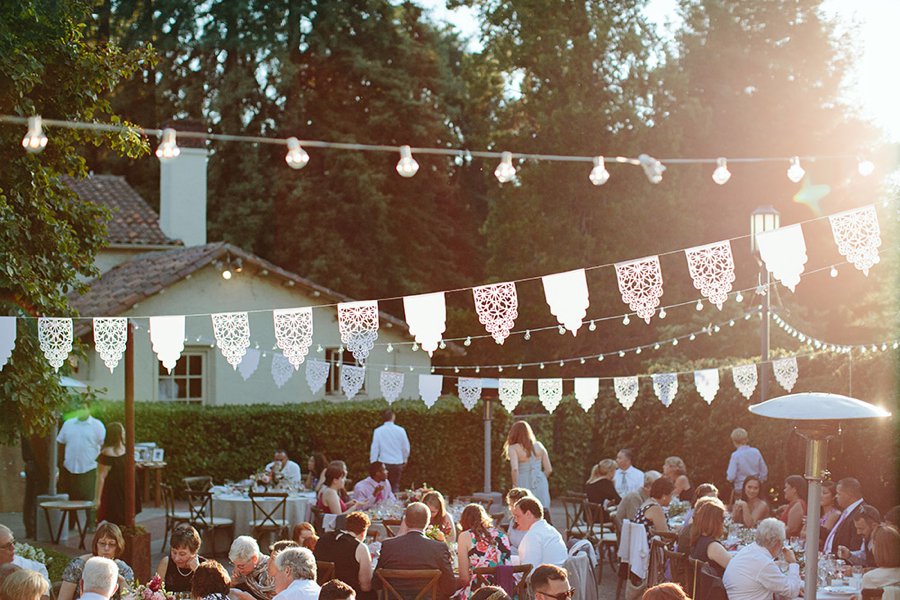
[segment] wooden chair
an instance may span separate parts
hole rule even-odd
[[[584,518],[584,499],[576,496],[562,496],[560,499],[563,504],[566,522],[564,534],[567,541],[571,537],[582,538],[587,537],[587,530]]]
[[[320,507],[314,505],[310,509],[311,514],[310,521],[317,533],[318,532],[323,532],[323,517],[324,513]]]
[[[605,515],[602,505],[584,500],[583,505],[583,512],[585,520],[586,538],[598,547],[601,562],[598,566],[598,584],[602,583],[602,564],[604,556],[608,559],[611,567],[615,572],[617,565],[618,543],[618,533],[614,522],[608,522],[596,521],[597,517]]]
[[[665,548],[663,551],[665,562],[669,564],[670,580],[679,584],[686,591],[692,587],[688,582],[688,574],[691,568],[688,556],[684,553],[678,552]]]
[[[211,476],[205,475],[203,476],[190,476],[182,478],[182,480],[186,490],[191,491],[200,491],[204,492],[209,490],[213,485]]]
[[[512,573],[521,575],[512,598],[517,598],[520,600],[526,600],[527,596],[528,576],[533,567],[529,564],[512,566]],[[482,567],[471,570],[475,577],[477,586],[480,587],[492,585],[496,585],[495,579],[497,567]]]
[[[664,532],[655,530],[652,530],[652,535],[659,538],[664,542],[665,546],[669,549],[674,549],[675,544],[678,538],[678,534],[674,532]]]
[[[180,524],[189,523],[191,519],[191,514],[187,511],[176,511],[174,493],[173,489],[168,484],[161,484],[161,488],[165,515],[165,524],[164,537],[162,543],[163,550],[165,549],[167,540],[173,530]]]
[[[459,496],[455,499],[466,504],[480,504],[484,507],[485,511],[489,513],[491,507],[493,503],[493,499],[489,498],[485,498],[477,497],[473,495],[467,495],[463,496]]]
[[[185,490],[188,502],[190,517],[189,523],[200,532],[207,530],[211,532],[210,552],[212,556],[216,556],[215,533],[217,529],[231,530],[231,537],[234,538],[234,523],[231,519],[215,517],[213,511],[212,494],[208,491]]]
[[[436,569],[418,570],[376,569],[374,573],[375,579],[381,584],[378,593],[379,600],[405,600],[405,596],[398,592],[391,581],[415,581],[424,580],[424,583],[413,600],[421,600],[429,595],[432,600],[437,600],[437,586],[442,572]]]
[[[689,567],[687,574],[687,578],[688,588],[685,588],[685,592],[689,591],[691,599],[696,597],[700,571],[704,562],[700,560],[688,557]]]
[[[585,492],[581,491],[580,491],[571,490],[567,491],[566,496],[574,497],[579,499],[581,500],[585,500],[587,499],[587,495]]]
[[[317,584],[321,586],[334,578],[335,570],[335,563],[324,561],[316,561],[317,569]]]
[[[648,572],[647,587],[652,587],[667,580],[665,574],[666,557],[665,559],[666,542],[658,537],[654,537],[651,541],[650,548],[650,556]]]
[[[396,537],[400,526],[403,520],[389,519],[384,519],[382,523],[386,531],[387,537],[390,538]]]
[[[252,519],[249,523],[254,538],[259,542],[260,536],[275,533],[280,540],[285,537],[289,526],[286,516],[286,508],[288,496],[287,492],[267,492],[257,493],[251,491],[249,495],[252,508]],[[268,508],[259,502],[267,500],[275,500],[275,506]]]
[[[879,600],[883,597],[884,589],[882,588],[863,588],[861,591],[862,600]]]

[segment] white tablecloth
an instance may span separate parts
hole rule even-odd
[[[235,536],[252,534],[252,529],[248,523],[253,519],[251,502],[249,498],[238,495],[220,494],[212,498],[214,516],[233,520],[235,525]],[[290,495],[286,504],[286,518],[291,527],[300,522],[309,521],[311,509],[315,501],[315,495],[311,492]],[[264,500],[257,499],[257,503],[269,509],[273,508],[278,504],[278,499]],[[263,518],[258,513],[257,518]]]

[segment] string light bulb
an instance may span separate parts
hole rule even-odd
[[[28,129],[26,134],[22,140],[22,145],[24,149],[30,153],[36,154],[39,153],[46,147],[48,140],[42,129],[42,121],[40,116],[32,116],[28,118]]]
[[[389,343],[386,349],[387,353],[391,353],[395,350],[394,349],[391,343]]]
[[[604,361],[605,357],[602,353],[601,356],[600,354],[597,359],[599,363],[600,362]]]
[[[837,266],[832,266],[830,272],[830,274],[832,278],[836,278],[838,275],[838,269],[835,267]]]
[[[513,180],[516,174],[516,169],[512,162],[512,153],[508,152],[503,152],[501,156],[501,161],[493,173],[500,183],[507,183]]]
[[[419,168],[418,164],[412,156],[411,149],[407,144],[400,147],[400,154],[401,158],[397,164],[396,169],[399,175],[406,178],[411,178],[416,174]]]
[[[663,308],[661,308],[658,315],[660,319],[662,319],[666,318],[667,314],[667,313],[664,306]]]
[[[787,171],[787,178],[794,183],[799,183],[803,178],[805,174],[805,171],[801,165],[800,160],[798,156],[793,156],[790,161],[790,165]]]
[[[592,320],[590,322],[589,329],[591,332],[596,331],[597,327],[597,326],[594,320]]]
[[[155,153],[158,158],[161,162],[165,162],[173,160],[180,155],[180,150],[177,144],[177,135],[175,129],[167,128],[162,131],[162,139]]]
[[[603,156],[598,156],[593,159],[594,166],[589,174],[589,178],[592,184],[596,186],[601,186],[609,180],[610,175],[605,166],[605,161]]]
[[[860,159],[857,166],[859,174],[864,177],[867,177],[873,173],[875,169],[875,165],[872,161],[865,159]]]
[[[630,319],[628,315],[626,314],[622,322],[624,324],[622,325],[627,325],[630,323]]]
[[[309,154],[301,147],[300,142],[296,137],[292,137],[287,140],[288,151],[285,158],[286,163],[293,169],[298,170],[303,168],[309,163]]]
[[[531,334],[530,330],[526,330],[526,331],[523,337],[526,341],[531,339]]]
[[[696,302],[695,309],[698,311],[702,311],[704,307],[704,306],[701,299],[698,299],[697,304]]]
[[[558,328],[558,332],[560,335],[564,335],[566,332],[566,330],[564,326],[563,325],[559,325]]]
[[[464,346],[468,347],[471,346],[472,341],[470,336],[467,336],[466,340],[464,342]]]
[[[642,154],[637,158],[641,166],[642,166],[649,181],[654,184],[662,182],[663,174],[666,168],[660,161],[646,154]]]
[[[729,181],[731,174],[727,166],[727,161],[725,157],[719,157],[717,160],[717,167],[714,171],[712,177],[714,182],[719,185],[723,185]]]
[[[737,303],[741,303],[743,300],[744,299],[742,294],[739,290],[735,296],[735,300]]]
[[[225,268],[222,272],[221,274],[222,278],[226,280],[226,281],[231,279],[232,277],[232,273],[230,269],[229,268]]]

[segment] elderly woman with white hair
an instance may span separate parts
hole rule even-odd
[[[729,600],[771,600],[773,595],[786,598],[797,598],[801,589],[801,582],[799,566],[793,553],[789,548],[784,548],[785,534],[785,524],[776,518],[766,518],[758,523],[755,543],[743,548],[729,561],[722,578]],[[775,560],[783,560],[788,564],[787,572],[782,572]]]
[[[305,548],[288,548],[279,553],[275,559],[276,572],[275,577],[275,589],[277,593],[273,600],[317,600],[320,592],[320,587],[316,582],[317,573],[316,560],[311,551]]]
[[[243,600],[271,600],[275,592],[274,582],[268,572],[269,557],[261,553],[257,541],[251,536],[239,536],[233,542],[230,548],[228,556],[234,567],[231,577],[231,587],[247,593],[249,595],[238,595]]]

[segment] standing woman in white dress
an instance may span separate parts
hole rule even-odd
[[[548,452],[541,442],[537,441],[531,428],[526,421],[516,421],[510,429],[504,448],[504,456],[510,461],[512,486],[528,489],[541,503],[545,509],[545,514],[549,516],[550,499],[548,477],[553,472]]]

